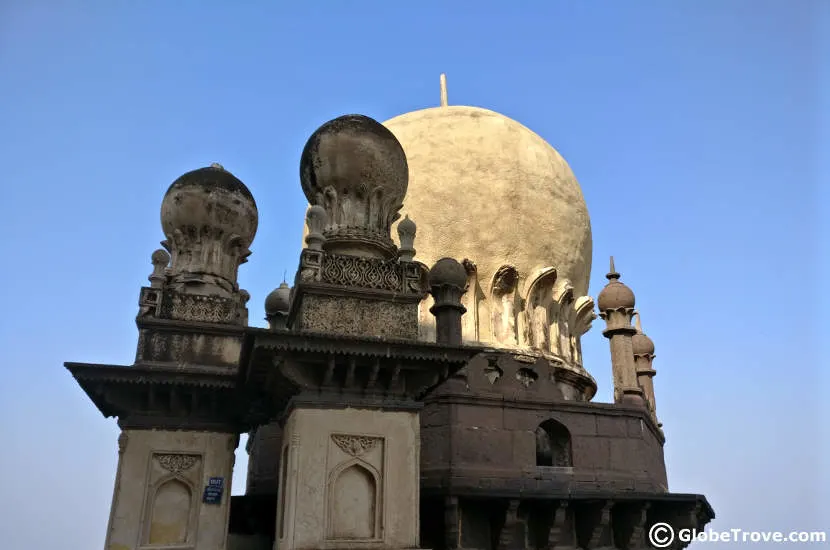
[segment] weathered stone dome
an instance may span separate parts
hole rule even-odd
[[[428,279],[430,286],[452,285],[462,289],[466,286],[467,278],[467,274],[464,268],[459,262],[452,258],[445,257],[438,260],[429,272]]]
[[[613,278],[603,289],[597,297],[597,307],[601,311],[613,310],[622,308],[627,309],[634,308],[635,304],[635,297],[633,291],[624,284]]]
[[[177,230],[181,231],[191,227],[209,227],[215,232],[222,232],[228,237],[233,235],[239,238],[246,247],[251,244],[255,236],[258,223],[258,213],[254,198],[244,183],[217,163],[210,166],[191,171],[177,178],[168,189],[163,199],[161,209],[161,220],[164,233],[169,239]]]
[[[187,173],[176,179],[168,189],[162,201],[161,210],[161,222],[163,231],[167,239],[165,245],[171,253],[171,272],[174,282],[219,286],[225,292],[232,292],[236,286],[237,269],[250,253],[249,248],[255,236],[258,224],[258,213],[255,201],[249,189],[237,178],[217,163]]]
[[[266,314],[270,315],[280,313],[287,313],[290,308],[291,289],[285,281],[280,286],[269,293],[265,300],[264,307]]]
[[[632,336],[632,346],[634,355],[653,355],[655,350],[654,342],[646,335],[640,332],[638,332]]]
[[[591,264],[592,246],[590,222],[586,205],[579,185],[566,161],[542,138],[519,123],[493,111],[469,106],[443,106],[403,114],[384,123],[403,145],[409,166],[410,183],[402,211],[416,221],[421,229],[416,245],[419,260],[429,264],[444,256],[471,259],[477,266],[481,280],[490,280],[502,265],[516,266],[520,278],[525,279],[534,271],[549,266],[555,267],[560,278],[568,279],[578,297],[587,294]]]
[[[654,342],[643,332],[639,312],[636,315],[636,332],[632,337],[632,346],[634,355],[653,355],[655,350]]]
[[[408,184],[408,169],[406,156],[396,137],[380,123],[364,115],[347,115],[327,122],[312,134],[302,152],[300,169],[302,188],[310,204],[322,206],[328,215],[328,225],[324,232],[327,249],[348,253],[367,253],[378,252],[382,255],[392,255],[395,249],[390,233],[392,224],[397,218]]]

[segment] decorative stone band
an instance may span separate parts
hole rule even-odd
[[[379,437],[357,435],[337,434],[332,434],[331,437],[334,443],[345,453],[355,457],[358,457],[370,451],[383,439]]]
[[[158,318],[171,320],[244,325],[247,320],[242,312],[246,310],[242,292],[237,298],[229,298],[207,295],[186,294],[180,293],[168,288],[162,289],[147,287],[142,287],[139,301],[139,317],[149,316]]]
[[[296,283],[314,283],[328,285],[333,287],[363,289],[389,292],[417,297],[426,296],[426,267],[418,262],[413,262],[356,256],[339,255],[304,248],[301,255]]]

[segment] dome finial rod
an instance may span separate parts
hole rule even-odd
[[[448,106],[448,100],[447,83],[446,74],[442,73],[440,76],[440,106],[444,107]]]
[[[613,280],[617,280],[620,278],[620,274],[616,271],[614,263],[614,258],[612,255],[610,258],[610,268],[609,273],[605,276],[609,281]]]

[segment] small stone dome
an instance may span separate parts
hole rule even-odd
[[[609,281],[597,297],[597,305],[600,312],[622,308],[627,309],[635,308],[635,297],[633,291],[624,284],[619,281],[621,275],[615,271],[613,256],[610,261],[610,269],[606,277]]]
[[[176,179],[166,192],[161,205],[161,223],[172,258],[171,271],[173,277],[183,276],[188,279],[201,279],[206,283],[215,283],[230,289],[235,285],[238,267],[250,253],[249,248],[255,236],[258,224],[258,213],[255,201],[249,189],[237,178],[217,163],[187,173]]]
[[[400,221],[397,227],[399,234],[405,235],[409,235],[413,236],[416,234],[417,228],[416,224],[406,215],[404,219]]]
[[[170,254],[166,250],[162,249],[157,249],[152,253],[151,258],[151,264],[156,265],[167,266],[170,261]]]
[[[327,122],[312,134],[302,152],[300,170],[302,188],[310,204],[322,206],[328,214],[328,225],[324,233],[327,248],[337,247],[339,243],[363,244],[380,251],[382,255],[390,255],[395,249],[390,233],[392,223],[398,219],[403,199],[407,191],[409,171],[403,148],[392,132],[375,120],[362,115],[347,115]]]
[[[637,332],[632,337],[632,346],[634,355],[654,355],[655,347],[653,341],[648,336],[643,333],[639,313],[636,313],[636,328]]]
[[[217,163],[210,166],[191,171],[179,177],[168,189],[162,202],[161,217],[163,229],[168,238],[178,229],[182,230],[188,227],[210,227],[215,231],[224,231],[227,237],[237,235],[247,247],[251,244],[255,236],[258,223],[258,214],[254,197],[244,183]]]
[[[632,336],[632,346],[634,355],[652,355],[656,349],[653,342],[647,335],[638,332]]]
[[[287,313],[290,308],[290,297],[291,289],[284,281],[278,288],[269,293],[265,300],[265,311],[267,315],[273,315],[279,313]]]
[[[440,258],[430,270],[428,278],[430,286],[452,285],[464,289],[467,283],[467,272],[461,263],[452,258]]]
[[[635,305],[635,297],[632,290],[622,283],[618,281],[612,281],[599,293],[597,301],[597,306],[600,311],[612,310],[622,308],[633,308]]]

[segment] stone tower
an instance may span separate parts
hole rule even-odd
[[[149,287],[141,288],[138,319],[139,339],[133,367],[68,363],[67,367],[103,414],[116,417],[122,431],[118,441],[119,460],[105,549],[166,548],[225,549],[227,537],[232,470],[239,431],[247,422],[244,411],[238,408],[234,389],[247,321],[247,293],[237,285],[238,266],[248,258],[258,223],[257,205],[247,187],[219,164],[181,175],[170,187],[162,200],[161,221],[165,236],[164,249],[153,252]]]

